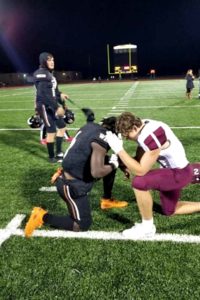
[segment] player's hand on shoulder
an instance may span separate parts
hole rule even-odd
[[[118,136],[110,131],[107,131],[106,134],[106,140],[112,150],[117,154],[122,150],[123,150],[123,140]]]

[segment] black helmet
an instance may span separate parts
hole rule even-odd
[[[35,116],[30,116],[32,117],[28,118],[27,123],[31,128],[39,128],[43,123],[43,122],[39,115],[33,115]]]
[[[100,125],[104,127],[108,130],[114,132],[112,133],[116,133],[116,117],[114,116],[110,116],[112,117],[103,118],[100,123]]]
[[[64,120],[66,124],[71,124],[75,121],[75,117],[73,112],[71,110],[67,109],[65,111]]]
[[[84,114],[87,118],[87,122],[94,122],[95,118],[94,112],[89,108],[83,108],[81,109]]]

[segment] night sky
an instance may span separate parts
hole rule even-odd
[[[170,0],[166,1],[160,0],[75,0],[25,0],[0,0],[0,72],[33,72],[39,66],[38,57],[40,52],[47,51],[52,53],[55,58],[56,70],[70,70],[81,71],[85,77],[90,76],[107,76],[107,63],[106,44],[114,45],[131,43],[138,45],[138,59],[139,75],[146,75],[150,68],[155,68],[160,75],[176,75],[185,74],[188,68],[192,68],[197,75],[200,64],[200,31],[199,27],[200,11],[200,0]]]

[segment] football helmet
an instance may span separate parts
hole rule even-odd
[[[65,111],[64,120],[66,124],[71,124],[75,121],[75,117],[73,112],[71,110],[67,109]]]
[[[115,129],[116,121],[116,117],[112,116],[111,117],[105,118],[102,119],[100,123],[100,125],[104,127],[108,130],[111,131],[116,134],[116,127]]]
[[[39,128],[43,123],[43,122],[39,115],[33,115],[35,116],[30,116],[32,117],[28,118],[27,123],[31,128]]]
[[[81,109],[84,114],[87,118],[87,122],[93,122],[95,120],[95,116],[93,111],[89,108],[83,108]]]

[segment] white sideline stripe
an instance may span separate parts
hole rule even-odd
[[[0,229],[0,247],[1,245],[5,240],[9,239],[11,235],[15,235],[15,232],[17,228],[21,225],[21,223],[25,217],[25,215],[23,215],[17,214],[5,228],[6,229]]]
[[[58,189],[54,186],[50,186],[48,187],[42,186],[44,187],[39,188],[39,191],[44,192],[56,192],[57,190]]]
[[[0,131],[36,131],[40,130],[40,128],[0,128]],[[79,128],[69,128],[69,130],[75,131],[79,130]]]
[[[200,242],[200,236],[190,235],[168,234],[155,234],[155,236],[151,238],[128,238],[123,236],[122,233],[118,232],[95,231],[77,232],[68,231],[60,230],[35,230],[32,236],[35,237],[61,238],[72,238],[85,239],[106,240],[122,240],[143,241],[150,241],[159,242],[166,241],[180,243],[195,243],[199,244]],[[22,236],[23,238],[24,234],[24,233],[22,229],[17,229],[16,228],[12,235]]]
[[[29,128],[0,128],[0,131],[38,131],[41,129],[33,128],[35,129]],[[171,126],[173,127],[169,127],[172,129],[200,129],[200,126]],[[120,112],[116,112],[112,111],[114,112],[110,112],[106,115],[118,115],[119,113]],[[80,129],[81,128],[69,128],[69,130],[74,131],[76,131]],[[116,109],[115,111],[117,111]]]
[[[33,108],[31,109],[32,108],[28,109],[18,109],[16,108],[12,109],[14,108],[10,109],[9,108],[7,109],[0,109],[0,111],[33,111]]]
[[[122,240],[143,241],[162,242],[166,241],[170,242],[181,243],[195,243],[200,244],[200,236],[192,235],[168,234],[155,234],[155,236],[151,238],[143,238],[137,239],[124,237],[121,232],[114,232],[96,231],[76,232],[60,230],[35,230],[32,237],[37,237],[60,238],[72,238],[85,239],[108,240]],[[0,229],[0,246],[5,241],[11,237],[11,235],[24,237],[24,231],[18,228],[21,224],[22,220],[26,217],[23,215],[17,214],[6,227],[5,229]]]

